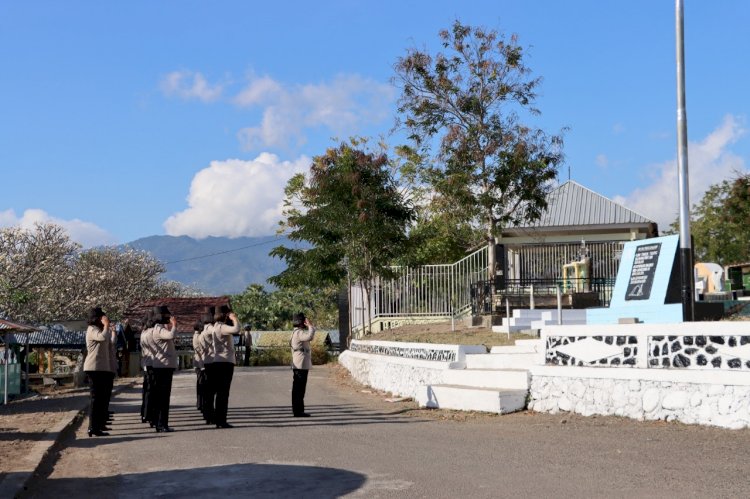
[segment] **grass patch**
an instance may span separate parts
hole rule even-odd
[[[451,331],[451,323],[438,323],[436,324],[409,325],[379,332],[368,335],[362,339],[367,340],[390,341],[463,345],[485,345],[488,349],[494,346],[514,345],[516,339],[535,339],[536,337],[523,334],[514,333],[509,336],[505,333],[494,333],[490,328],[457,326],[455,331]]]

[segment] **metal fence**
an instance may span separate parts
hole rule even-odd
[[[597,278],[535,279],[506,279],[504,288],[495,290],[495,299],[509,297],[528,297],[533,289],[534,296],[556,296],[558,287],[562,292],[576,290],[585,290],[596,294],[599,301],[599,306],[605,307],[609,306],[615,283],[615,278]],[[489,281],[484,280],[473,284],[471,290],[471,309],[473,314],[488,314],[493,312],[493,298]],[[498,303],[494,305],[500,310],[494,310],[503,312],[502,303]]]
[[[353,329],[360,329],[368,320],[368,316],[373,321],[389,318],[450,318],[469,313],[471,309],[471,285],[487,278],[488,254],[486,246],[453,264],[435,265],[428,265],[416,267],[392,267],[398,276],[392,279],[376,278],[372,283],[369,300],[362,286],[356,285],[351,286],[350,304],[351,324]]]
[[[619,262],[625,242],[621,241],[608,241],[604,242],[586,242],[584,247],[579,243],[530,244],[509,248],[508,259],[513,260],[518,259],[519,269],[514,277],[526,279],[560,279],[562,275],[562,269],[565,264],[578,260],[583,256],[588,256],[591,261],[591,277],[597,279],[616,278],[619,266]]]

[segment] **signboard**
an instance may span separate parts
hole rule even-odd
[[[661,243],[639,245],[636,249],[627,288],[625,296],[625,301],[638,300],[649,300],[654,280],[655,273],[661,249]]]

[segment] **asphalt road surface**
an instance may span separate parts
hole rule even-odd
[[[734,431],[662,422],[640,422],[611,417],[585,418],[571,414],[548,415],[524,412],[503,417],[416,409],[411,402],[388,403],[383,396],[343,382],[337,368],[317,367],[310,372],[306,402],[311,418],[292,418],[290,404],[292,373],[288,368],[240,368],[235,371],[230,400],[229,420],[236,428],[220,429],[205,425],[195,407],[195,376],[190,372],[175,376],[170,423],[177,431],[160,435],[139,421],[140,389],[123,391],[111,404],[117,413],[109,437],[86,437],[86,422],[63,443],[64,447],[25,495],[38,498],[242,497],[305,498],[361,497],[365,498],[460,497],[750,497],[750,430]]]

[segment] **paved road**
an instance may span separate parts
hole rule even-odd
[[[526,413],[503,416],[467,415],[437,411],[415,410],[411,403],[386,403],[380,395],[363,393],[334,379],[335,369],[322,367],[311,371],[306,401],[313,418],[292,418],[289,406],[292,372],[287,368],[252,368],[236,370],[230,400],[230,421],[236,428],[220,430],[205,426],[194,407],[194,376],[188,373],[176,375],[172,398],[172,425],[179,431],[169,434],[157,434],[138,421],[139,393],[133,388],[112,401],[117,412],[111,437],[88,438],[82,430],[68,439],[55,464],[30,490],[27,497],[324,497],[468,497],[553,496],[643,497],[670,496],[697,497],[747,497],[750,486],[750,430],[734,431],[659,422],[640,423],[619,418],[585,418],[568,414],[556,416]]]

